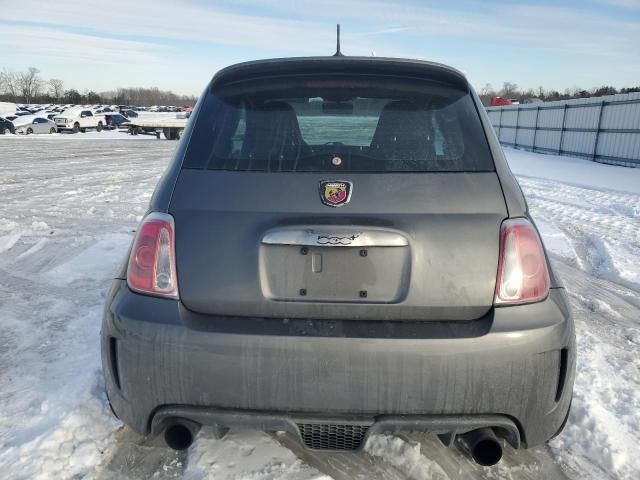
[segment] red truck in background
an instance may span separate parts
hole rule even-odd
[[[510,99],[498,96],[494,96],[491,100],[491,106],[503,106],[512,105],[514,104]]]

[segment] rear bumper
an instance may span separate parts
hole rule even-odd
[[[495,415],[380,415],[375,417],[357,416],[335,416],[294,414],[221,409],[201,407],[166,406],[158,408],[154,413],[151,426],[151,434],[159,435],[170,425],[188,420],[201,425],[212,425],[219,428],[213,432],[221,435],[226,428],[240,427],[258,429],[268,431],[284,431],[293,435],[309,448],[327,450],[357,450],[364,446],[368,437],[374,434],[393,434],[403,432],[430,432],[439,435],[441,440],[449,447],[457,436],[479,428],[490,427],[501,437],[505,438],[515,449],[520,447],[520,432],[514,421],[506,416]]]
[[[146,435],[174,416],[221,426],[249,425],[257,428],[295,431],[300,420],[315,419],[320,422],[364,422],[373,426],[370,431],[426,430],[444,434],[445,430],[463,432],[467,425],[498,426],[510,431],[516,428],[520,438],[510,442],[532,446],[550,439],[560,428],[569,408],[575,369],[575,342],[573,325],[563,289],[553,289],[548,299],[536,304],[495,309],[481,319],[467,322],[320,321],[236,318],[204,316],[186,310],[179,302],[134,294],[123,281],[117,280],[109,295],[102,328],[102,353],[107,391],[115,413],[135,430]]]

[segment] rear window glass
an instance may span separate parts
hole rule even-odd
[[[423,80],[374,76],[344,76],[273,77],[229,84],[208,93],[198,115],[186,154],[184,168],[199,168],[219,170],[286,172],[302,171],[430,172],[492,171],[494,166],[480,120],[469,92]]]

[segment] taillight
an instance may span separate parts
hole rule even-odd
[[[178,292],[175,262],[174,220],[170,215],[161,213],[150,213],[143,221],[135,238],[129,259],[127,274],[127,281],[130,288],[135,291],[152,295],[174,298],[178,298]]]
[[[545,256],[541,241],[536,230],[530,222],[523,218],[504,220],[501,228],[500,243],[500,255],[495,297],[495,305],[504,305],[537,302],[547,297],[549,290],[549,275]]]

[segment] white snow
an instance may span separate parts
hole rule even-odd
[[[373,456],[381,457],[402,472],[409,478],[417,480],[449,480],[449,477],[439,464],[422,455],[419,443],[409,442],[397,437],[388,435],[374,435],[369,438],[365,448]]]
[[[10,250],[17,242],[20,239],[21,235],[20,233],[15,233],[13,234],[5,235],[0,237],[0,253]]]
[[[217,478],[259,480],[325,480],[330,478],[305,464],[294,455],[291,451],[280,445],[272,438],[265,433],[254,431],[229,432],[223,440],[216,440],[205,430],[199,437],[190,452],[190,463],[185,474],[190,478]]]
[[[528,151],[505,148],[511,169],[518,175],[543,178],[560,182],[564,184],[584,186],[597,190],[608,190],[640,194],[640,168],[618,167],[589,161],[572,157],[537,154],[532,154]]]
[[[135,436],[110,415],[102,386],[99,346],[100,321],[106,290],[124,255],[156,183],[177,143],[148,137],[131,137],[118,132],[91,133],[0,138],[0,397],[0,476],[13,479],[88,478],[286,479],[291,480],[330,478],[320,471],[344,472],[335,478],[373,478],[365,468],[375,468],[387,478],[439,479],[452,478],[533,478],[550,460],[568,478],[584,480],[611,478],[627,480],[640,478],[640,353],[640,169],[606,166],[576,159],[506,150],[511,166],[519,178],[546,245],[566,285],[575,314],[578,346],[578,371],[572,412],[565,432],[550,443],[550,448],[509,454],[498,469],[467,468],[465,458],[432,442],[421,443],[394,436],[373,436],[362,453],[350,460],[330,456],[298,458],[278,437],[254,431],[233,431],[223,440],[215,440],[206,427],[186,454],[176,454]]]

